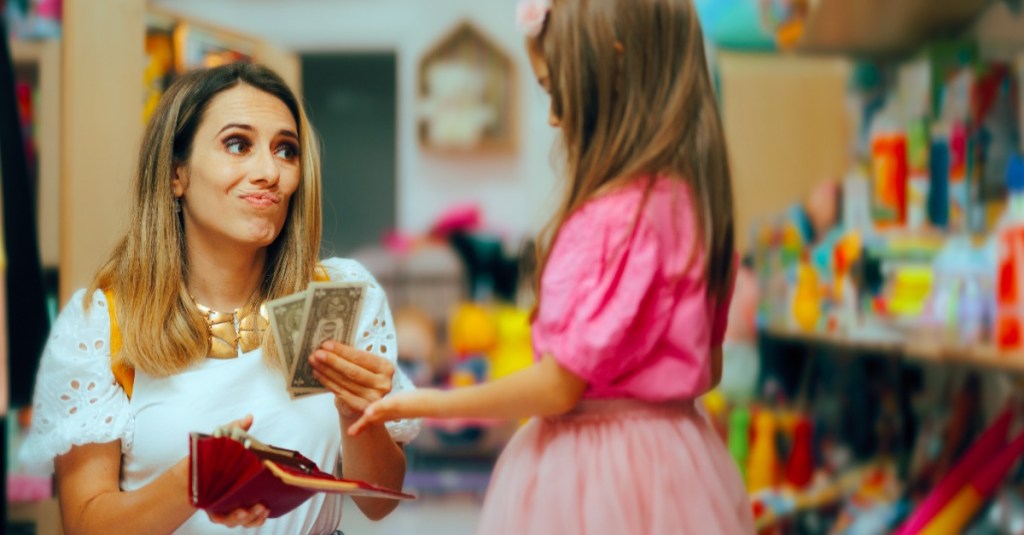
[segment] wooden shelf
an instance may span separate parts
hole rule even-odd
[[[763,334],[773,338],[801,343],[832,346],[854,352],[867,352],[888,354],[914,361],[942,365],[965,366],[1024,375],[1024,353],[1010,353],[1001,351],[991,344],[980,344],[972,346],[954,346],[930,342],[919,339],[879,339],[852,337],[838,333],[803,332],[795,329],[775,328],[762,329]]]

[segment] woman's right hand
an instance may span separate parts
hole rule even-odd
[[[267,508],[260,504],[247,508],[239,508],[227,514],[221,515],[209,512],[207,512],[208,516],[212,522],[230,527],[244,527],[246,528],[262,526],[269,516],[270,512]],[[253,417],[251,414],[220,428],[222,430],[227,430],[231,428],[238,428],[244,431],[248,431],[253,422]]]

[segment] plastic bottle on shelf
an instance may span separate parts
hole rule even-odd
[[[741,405],[734,408],[729,417],[729,425],[727,441],[729,451],[737,465],[744,480],[746,480],[747,474],[747,466],[750,449],[750,423],[751,417],[749,409],[745,405]]]
[[[778,483],[779,475],[779,464],[778,451],[776,445],[778,426],[778,421],[774,413],[767,409],[760,409],[753,418],[753,441],[750,446],[747,468],[747,484],[749,492],[754,493],[761,490],[773,488]]]
[[[999,349],[1005,351],[1016,351],[1024,349],[1024,158],[1015,155],[1009,162],[1006,174],[1008,193],[1008,201],[1006,211],[1000,221],[997,231],[997,257],[995,282],[996,288],[996,311],[994,341]]]

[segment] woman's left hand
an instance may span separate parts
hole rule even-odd
[[[390,361],[380,356],[353,348],[335,341],[327,341],[308,358],[314,370],[314,377],[336,396],[335,403],[342,418],[351,420],[359,417],[369,405],[381,399],[391,391],[395,372],[395,365]]]

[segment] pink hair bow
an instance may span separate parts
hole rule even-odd
[[[516,23],[519,30],[529,37],[535,38],[542,32],[547,15],[551,9],[551,0],[519,0],[516,7]]]

